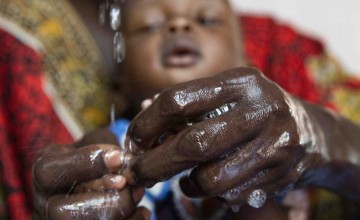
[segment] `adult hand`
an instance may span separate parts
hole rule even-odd
[[[126,181],[125,177],[121,176],[118,171],[123,168],[124,159],[129,160],[130,155],[124,155],[116,145],[117,141],[106,128],[101,130],[87,134],[80,142],[72,145],[56,145],[47,147],[33,166],[34,179],[35,203],[35,218],[44,219],[123,219],[131,218],[138,219],[143,218],[143,213],[147,213],[142,209],[136,209],[136,205],[144,194],[142,189],[137,189],[126,186]],[[114,145],[106,144],[98,144],[95,142],[104,143],[111,143]]]
[[[180,84],[163,91],[153,103],[133,120],[129,129],[130,144],[136,145],[143,152],[132,165],[132,172],[137,183],[149,186],[157,182],[171,177],[185,170],[192,168],[190,174],[182,178],[180,182],[183,192],[189,196],[215,196],[223,198],[232,205],[249,202],[254,206],[261,206],[267,197],[277,194],[298,180],[303,171],[309,167],[321,162],[322,158],[314,146],[321,146],[322,141],[319,129],[311,122],[303,103],[292,97],[254,68],[237,68],[220,74],[214,77],[197,80]]]

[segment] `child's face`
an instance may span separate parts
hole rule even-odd
[[[129,96],[137,96],[131,98],[136,102],[149,97],[174,84],[194,79],[213,75],[222,71],[243,64],[241,41],[237,21],[227,0],[127,0],[123,9],[123,31],[126,42],[126,56],[122,66],[122,73],[124,77],[125,87]]]

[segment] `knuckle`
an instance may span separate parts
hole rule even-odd
[[[47,178],[48,171],[46,168],[46,161],[43,159],[41,158],[34,163],[32,168],[33,172],[33,181],[36,186],[40,189],[45,190],[49,190],[47,189],[51,188],[51,184],[49,180],[49,178]]]
[[[192,178],[197,180],[193,182],[197,183],[198,187],[203,194],[204,196],[208,196],[211,197],[218,194],[223,191],[225,190],[224,187],[226,185],[222,184],[224,183],[223,179],[219,178],[219,176],[214,177],[214,173],[219,173],[217,169],[213,170],[211,166],[203,166],[201,170],[196,170],[193,174]]]
[[[285,101],[280,99],[274,101],[268,105],[274,106],[273,107],[274,111],[275,109],[274,113],[281,118],[290,118],[288,117],[292,115],[291,114],[287,105]]]
[[[188,160],[193,161],[200,161],[205,159],[206,157],[206,153],[209,148],[209,144],[207,139],[208,139],[205,131],[201,130],[193,129],[182,137],[182,144],[179,145],[178,151],[177,153],[182,156]],[[184,148],[185,146],[186,150]]]
[[[182,114],[187,104],[189,104],[189,95],[186,91],[180,90],[168,89],[161,93],[158,98],[160,111],[160,114],[165,117],[170,118],[175,117]]]

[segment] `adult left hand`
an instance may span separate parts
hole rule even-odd
[[[117,143],[116,138],[106,127],[86,134],[79,142],[66,145],[52,145],[45,148],[41,153],[33,166],[34,209],[33,216],[34,219],[150,219],[149,211],[144,208],[136,207],[142,197],[144,192],[143,188],[135,188],[126,186],[126,179],[118,173],[124,166],[125,157],[130,158],[131,155],[122,153]]]

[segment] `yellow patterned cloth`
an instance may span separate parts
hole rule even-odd
[[[44,68],[47,79],[47,89],[51,95],[55,99],[58,110],[66,116],[63,120],[71,120],[73,128],[77,134],[74,136],[79,136],[84,132],[101,125],[105,125],[108,121],[109,110],[109,105],[107,95],[107,82],[103,59],[95,43],[90,34],[72,7],[67,0],[0,0],[0,16],[4,19],[14,23],[27,33],[41,43],[40,49],[44,55]]]
[[[332,103],[332,107],[340,114],[350,120],[356,123],[360,124],[360,78],[353,74],[346,72],[336,59],[327,55],[322,55],[320,56],[316,56],[309,60],[308,65],[316,80],[317,86],[320,87],[324,94],[324,98],[330,103]]]

